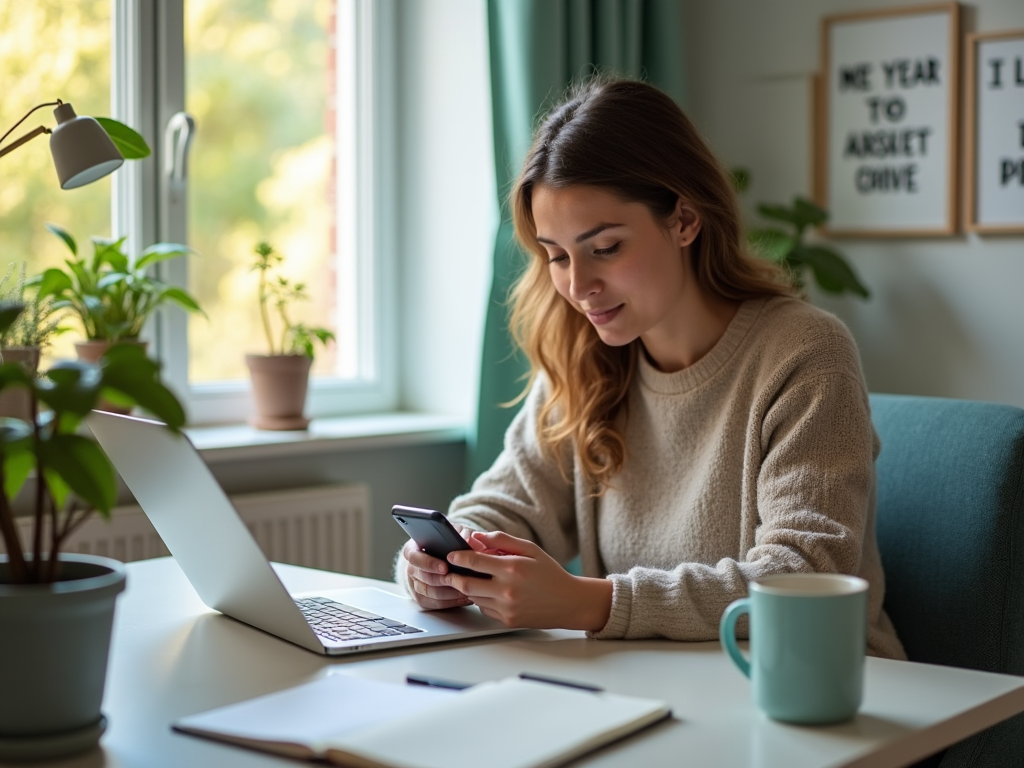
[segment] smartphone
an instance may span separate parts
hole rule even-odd
[[[452,551],[472,549],[458,531],[442,513],[438,511],[395,505],[391,513],[395,520],[416,543],[421,550],[434,557],[447,562],[447,554]],[[449,570],[454,573],[490,579],[491,575],[482,573],[466,568],[448,564]]]

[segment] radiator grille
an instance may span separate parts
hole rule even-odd
[[[269,560],[358,575],[369,575],[369,487],[361,484],[346,484],[232,496],[231,501]],[[69,538],[64,551],[100,555],[126,562],[168,555],[168,551],[146,516],[138,506],[125,506],[113,509],[109,522],[94,515]],[[28,520],[18,520],[23,542],[27,540],[29,529]],[[0,540],[0,552],[5,551]]]

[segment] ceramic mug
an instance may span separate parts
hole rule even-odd
[[[804,573],[774,575],[752,580],[749,585],[749,597],[735,601],[724,611],[720,624],[720,637],[723,646],[733,661],[751,681],[755,704],[771,718],[792,723],[815,724],[839,722],[854,717],[862,699],[867,630],[868,583],[861,578],[838,574]],[[750,615],[750,660],[736,646],[735,623],[744,614]]]

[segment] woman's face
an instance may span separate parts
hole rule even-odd
[[[697,290],[688,257],[681,250],[692,243],[700,229],[700,219],[692,209],[682,203],[668,222],[658,221],[644,203],[627,202],[602,188],[583,185],[557,189],[541,185],[533,190],[532,209],[538,239],[548,253],[550,275],[557,292],[590,320],[602,341],[611,346],[623,346],[641,337],[650,352],[668,342],[685,322],[687,293]]]

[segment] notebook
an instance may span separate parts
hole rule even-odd
[[[86,423],[204,603],[226,615],[320,654],[339,655],[516,631],[482,614],[475,606],[430,612],[421,610],[414,601],[379,589],[365,588],[326,591],[315,595],[290,595],[196,449],[184,435],[171,432],[159,422],[93,410]],[[332,619],[328,614],[339,609],[351,615]]]
[[[181,719],[172,726],[175,730],[277,754],[362,768],[548,768],[561,764],[671,716],[665,702],[512,678],[478,684],[462,692],[395,684],[338,673],[288,690]]]

